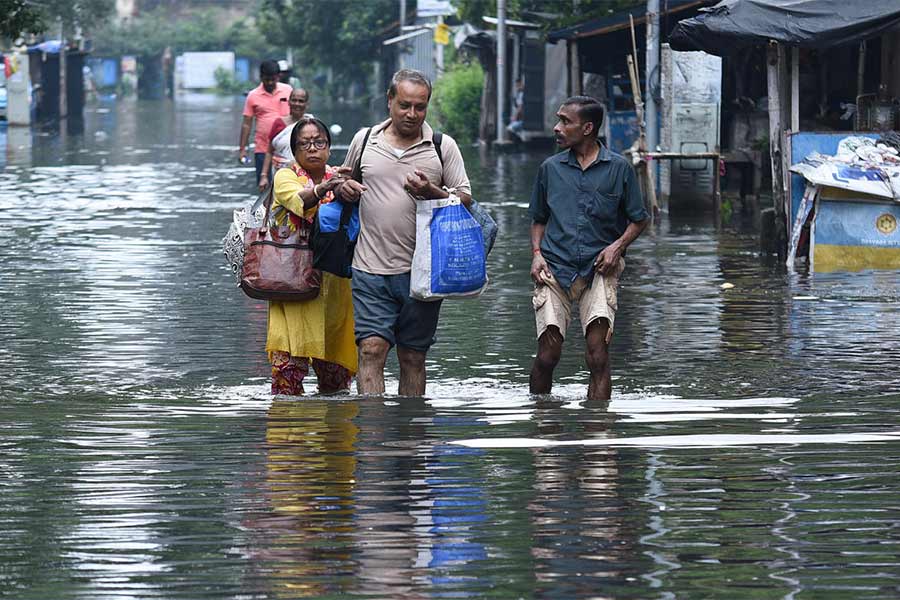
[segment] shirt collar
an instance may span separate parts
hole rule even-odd
[[[374,126],[370,135],[370,143],[374,143],[381,138],[384,131],[391,123],[390,117],[388,119]],[[422,140],[414,145],[416,145],[426,142],[430,144],[433,143],[433,137],[434,133],[432,127],[425,121],[422,126]]]
[[[279,83],[276,83],[276,85],[275,89],[271,93],[265,90],[264,84],[260,83],[257,89],[260,93],[265,94],[271,96],[275,96],[276,94],[279,90]]]
[[[611,159],[609,150],[598,140],[597,143],[599,147],[599,152],[597,157],[594,162],[589,165],[588,169],[599,162],[607,162]],[[581,166],[571,147],[564,156],[563,161],[581,170]]]

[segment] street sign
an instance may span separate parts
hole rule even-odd
[[[416,13],[419,18],[423,17],[446,16],[456,13],[451,4],[450,0],[417,0],[417,9]]]
[[[435,26],[434,35],[434,42],[438,44],[445,45],[449,44],[450,40],[450,30],[449,26],[443,23],[439,23]]]

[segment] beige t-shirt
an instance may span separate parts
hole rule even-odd
[[[416,200],[404,188],[406,177],[416,169],[423,171],[431,182],[456,193],[472,194],[459,147],[453,138],[444,133],[441,146],[444,161],[443,168],[432,143],[433,130],[427,123],[423,123],[422,140],[406,150],[399,156],[383,137],[382,132],[390,124],[389,119],[373,127],[361,162],[362,182],[368,189],[360,198],[360,230],[352,267],[368,273],[384,275],[410,272],[416,237]],[[354,167],[360,152],[365,132],[364,128],[353,137],[343,166]]]

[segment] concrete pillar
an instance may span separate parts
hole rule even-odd
[[[659,20],[659,0],[647,0],[647,23],[645,89],[645,95],[644,99],[645,105],[646,131],[648,151],[656,151],[659,141],[659,132],[657,114],[657,108],[653,92],[654,89],[659,89],[659,45],[660,41]],[[651,167],[655,177],[655,163]]]
[[[506,131],[506,106],[507,102],[506,93],[506,48],[507,44],[506,31],[506,0],[497,0],[497,59],[496,63],[497,77],[497,109],[496,140],[497,144],[503,144],[506,139],[505,135]]]

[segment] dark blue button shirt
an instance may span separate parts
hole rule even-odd
[[[542,163],[534,186],[529,213],[534,222],[547,225],[541,245],[541,252],[561,286],[567,289],[578,275],[591,282],[594,274],[593,263],[600,252],[621,237],[630,222],[639,222],[648,218],[635,173],[630,163],[622,156],[611,152],[601,145],[597,159],[583,171],[574,153],[569,149],[549,158]]]

